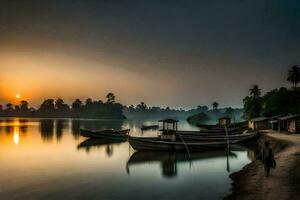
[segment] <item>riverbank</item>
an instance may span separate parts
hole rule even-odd
[[[230,177],[233,181],[232,186],[232,194],[224,198],[226,200],[259,200],[278,199],[282,200],[289,199],[297,199],[300,194],[300,185],[298,184],[300,180],[299,168],[300,162],[300,135],[279,133],[270,131],[263,131],[257,143],[260,148],[266,140],[270,141],[274,152],[277,164],[276,169],[271,171],[270,177],[265,177],[263,165],[259,160],[254,161],[243,168],[241,171],[231,174]]]

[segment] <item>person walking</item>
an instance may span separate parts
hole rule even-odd
[[[270,142],[266,141],[264,144],[264,148],[262,150],[262,159],[264,166],[264,168],[266,173],[266,177],[268,177],[270,173],[271,168],[275,168],[276,166],[276,161],[275,161],[272,148],[270,146]]]

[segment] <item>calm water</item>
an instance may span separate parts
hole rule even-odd
[[[89,120],[58,120],[18,119],[0,119],[0,199],[6,200],[15,199],[65,199],[155,199],[221,199],[225,195],[229,193],[231,180],[229,174],[240,169],[250,161],[252,152],[243,148],[233,150],[228,154],[224,151],[217,151],[193,154],[189,160],[185,153],[135,153],[128,143],[105,143],[101,141],[93,142],[85,141],[85,138],[79,136],[79,128],[99,129],[110,128],[120,129],[130,127],[132,135],[149,136],[157,135],[157,131],[150,131],[140,132],[141,124],[155,124],[155,121],[111,121]],[[180,122],[179,129],[191,130],[195,129],[184,122]]]

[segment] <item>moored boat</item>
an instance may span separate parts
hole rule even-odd
[[[120,130],[108,130],[94,131],[81,129],[80,132],[81,136],[90,138],[101,139],[111,139],[124,141],[127,140],[128,136],[128,134],[130,131],[130,129]]]
[[[230,135],[241,134],[242,132],[243,131],[237,128],[233,128],[235,129],[228,129],[226,134],[226,132],[225,129],[221,130],[213,130],[197,131],[184,131],[182,130],[174,131],[181,134],[194,135],[200,135],[207,136],[211,135],[211,136],[215,135],[219,136],[217,135],[225,135],[229,134]],[[164,133],[163,131],[162,133]]]
[[[223,141],[227,140],[232,141],[236,141],[240,142],[249,140],[254,139],[255,139],[258,134],[257,132],[253,132],[249,133],[244,133],[229,135],[206,135],[188,134],[184,134],[176,133],[177,138],[181,138],[185,141]]]
[[[157,137],[137,137],[129,136],[129,142],[130,144],[135,150],[140,151],[178,151],[182,150],[197,151],[202,151],[214,149],[224,149],[228,146],[226,141],[214,142],[186,142],[178,141],[172,142],[174,141],[163,140]],[[232,145],[236,141],[231,141]]]
[[[159,129],[159,126],[157,125],[143,125],[141,128],[141,130],[154,130]]]
[[[259,133],[253,133],[249,134],[246,134],[242,136],[234,137],[201,137],[200,136],[194,137],[185,138],[181,136],[174,141],[166,139],[163,139],[159,137],[137,137],[129,136],[129,143],[135,150],[140,151],[178,151],[176,150],[200,151],[216,149],[226,149],[229,145],[233,145],[253,139]]]

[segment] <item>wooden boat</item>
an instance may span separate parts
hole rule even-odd
[[[183,130],[176,131],[174,132],[184,135],[199,135],[206,136],[213,135],[211,136],[215,135],[219,136],[220,135],[225,135],[229,134],[230,135],[241,134],[242,132],[242,130],[238,129],[228,129],[227,132],[223,129],[222,131],[214,131],[210,130],[206,131],[181,131]]]
[[[225,128],[218,125],[214,125],[200,124],[195,125],[200,128],[203,131],[223,131],[224,129]],[[231,129],[243,129],[248,128],[248,124],[244,122],[240,122],[238,123],[234,123],[230,124],[227,128],[230,130]]]
[[[183,134],[191,134],[208,135],[213,135],[211,134],[218,135],[226,135],[226,132],[224,128],[220,129],[210,130],[202,130],[190,131],[176,130],[176,132],[179,132]],[[237,134],[242,132],[243,130],[237,127],[233,127],[235,128],[227,128],[227,133],[230,134]],[[162,133],[175,132],[175,130],[160,130]]]
[[[174,141],[159,138],[161,137],[137,137],[129,136],[129,143],[135,150],[140,151],[170,151],[183,150],[196,151],[200,151],[216,149],[224,149],[228,147],[228,145],[234,145],[239,143],[246,142],[250,140],[255,138],[259,133],[252,133],[250,134],[246,134],[242,136],[240,134],[239,136],[230,138],[229,136],[225,137],[203,137],[202,140],[200,136],[187,138],[182,137]]]
[[[253,139],[255,139],[258,134],[257,132],[253,132],[251,133],[245,133],[230,135],[205,135],[187,134],[183,134],[177,133],[176,136],[178,139],[176,140],[182,139],[185,141],[227,141],[225,140],[243,142]]]
[[[159,126],[157,125],[143,125],[141,128],[141,130],[154,130],[159,129]]]
[[[128,133],[130,132],[130,129],[120,130],[108,130],[94,131],[81,129],[80,132],[81,136],[90,138],[101,139],[112,139],[120,141],[126,141],[128,137]]]
[[[182,141],[175,141],[175,142],[168,140],[163,140],[158,137],[137,137],[129,136],[129,142],[130,144],[135,150],[140,151],[179,151],[181,150],[186,151],[187,149],[190,151],[202,151],[216,149],[225,149],[228,145],[227,141],[211,142],[197,142],[191,141],[183,143]],[[237,141],[230,141],[230,144],[233,144],[239,142]]]
[[[220,129],[220,127],[216,125],[201,124],[197,123],[199,124],[196,124],[196,126],[202,129],[212,130],[213,129]]]

